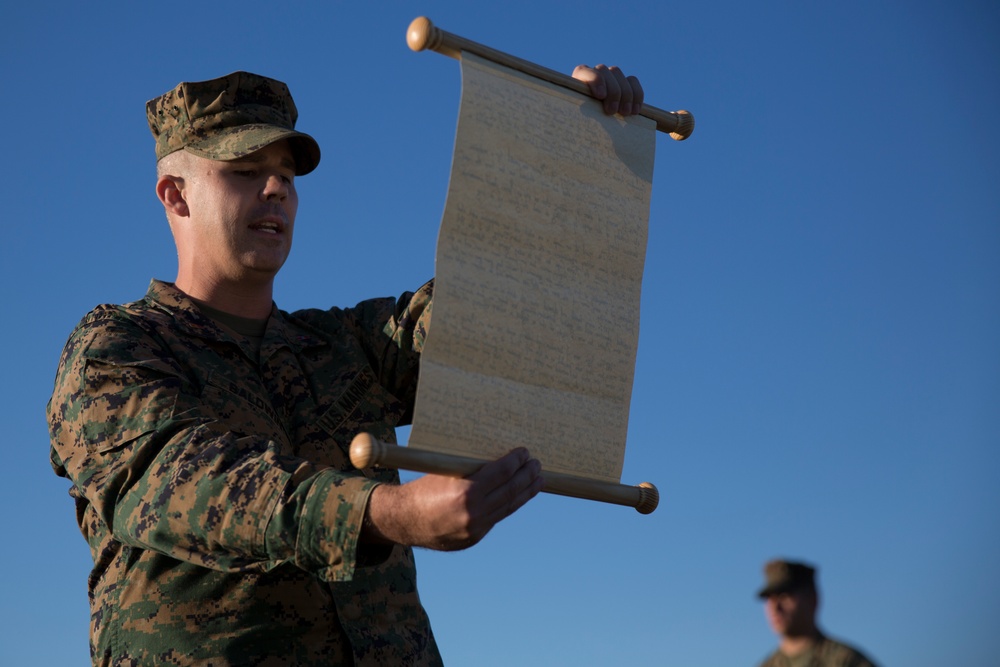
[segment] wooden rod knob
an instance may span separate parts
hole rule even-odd
[[[440,42],[440,32],[427,17],[422,16],[413,20],[408,27],[407,32],[407,43],[410,49],[416,52],[422,51],[429,48],[434,49],[432,45],[435,41]]]

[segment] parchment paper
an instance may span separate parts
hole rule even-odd
[[[547,470],[607,481],[620,482],[639,329],[639,300],[645,252],[655,141],[655,122],[644,118],[607,117],[597,101],[466,53],[462,57],[463,88],[450,183],[437,245],[433,315],[422,358],[415,413],[408,446],[493,460],[516,446],[526,446]]]

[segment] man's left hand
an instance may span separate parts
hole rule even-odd
[[[572,77],[589,84],[592,96],[599,100],[603,101],[604,112],[609,115],[617,113],[625,116],[638,114],[641,110],[644,96],[642,88],[637,77],[633,76],[627,76],[616,66],[609,67],[600,64],[593,68],[585,65],[578,65],[573,72]]]

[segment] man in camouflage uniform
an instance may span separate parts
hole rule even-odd
[[[286,85],[245,71],[208,81],[182,84],[146,105],[149,124],[157,143],[157,191],[178,248],[178,274],[174,284],[153,280],[144,299],[130,304],[98,306],[74,329],[63,351],[48,412],[53,470],[71,480],[79,527],[90,546],[95,565],[89,579],[92,660],[95,665],[438,665],[441,661],[426,614],[418,600],[412,546],[452,551],[470,546],[541,490],[539,463],[519,448],[463,480],[429,474],[402,485],[395,470],[353,470],[347,451],[353,436],[362,431],[394,443],[394,427],[409,423],[414,403],[419,356],[430,321],[432,282],[397,299],[373,299],[345,309],[281,311],[272,302],[273,282],[290,249],[297,205],[295,178],[315,169],[321,154],[313,138],[294,129],[298,114]],[[638,112],[642,88],[613,68],[577,70],[609,111]]]
[[[773,559],[764,566],[766,583],[757,595],[765,601],[765,612],[769,623],[774,631],[780,638],[779,648],[762,663],[760,667],[874,667],[874,663],[857,649],[829,638],[822,633],[815,622],[819,599],[815,578],[815,567],[804,563]]]

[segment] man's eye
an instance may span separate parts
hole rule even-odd
[[[257,174],[256,170],[247,169],[243,170],[236,170],[234,173],[241,176],[248,177],[253,177]]]

